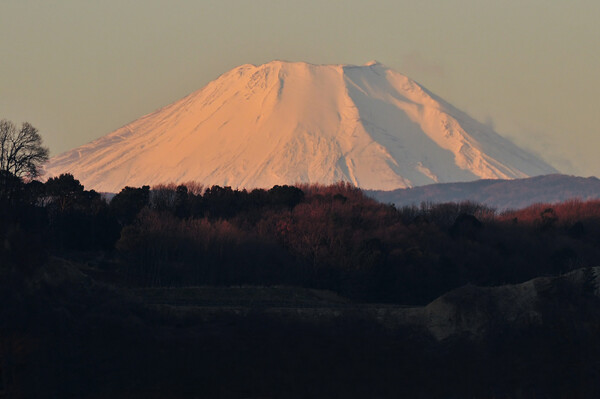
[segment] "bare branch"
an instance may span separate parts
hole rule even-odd
[[[42,139],[37,129],[30,124],[26,122],[22,124],[21,129],[17,130],[16,126],[11,122],[4,119],[0,121],[0,171],[5,171],[19,178],[33,178],[39,175],[41,165],[48,160],[49,152],[47,148],[43,146]]]

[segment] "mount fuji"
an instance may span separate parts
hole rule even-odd
[[[407,77],[377,62],[361,65],[316,65],[299,62],[275,61],[261,65],[242,65],[224,74],[201,89],[92,142],[52,158],[45,167],[47,177],[70,172],[89,189],[117,193],[122,187],[198,181],[206,186],[219,185],[237,188],[269,188],[277,184],[312,183],[329,184],[344,180],[364,189],[390,190],[436,183],[493,179],[509,179],[556,173],[554,168],[496,133],[492,128],[473,119]]]

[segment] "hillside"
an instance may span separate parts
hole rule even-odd
[[[367,194],[384,203],[392,203],[399,207],[404,206],[419,205],[424,202],[438,203],[470,201],[487,205],[499,210],[514,209],[520,209],[536,203],[545,203],[549,204],[567,201],[572,199],[587,200],[600,199],[600,180],[595,177],[584,178],[580,177],[554,174],[529,178],[510,180],[481,180],[470,182],[435,184],[418,187],[388,191],[368,191]]]
[[[69,175],[44,182],[22,182],[12,199],[0,207],[0,394],[9,397],[61,398],[332,397],[516,398],[520,397],[583,398],[599,397],[600,316],[599,275],[600,201],[571,201],[495,214],[483,205],[450,203],[398,208],[377,202],[350,185],[275,186],[269,190],[236,190],[221,187],[173,186],[124,188],[107,203],[97,192],[87,190]]]

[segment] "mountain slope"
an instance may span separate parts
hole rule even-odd
[[[169,182],[197,181],[206,185],[216,184],[250,188],[302,182],[327,184],[346,180],[361,188],[387,190],[439,182],[468,181],[483,178],[517,178],[556,172],[552,167],[499,136],[490,128],[472,119],[406,77],[374,61],[363,66],[339,65],[319,65],[275,61],[260,66],[244,65],[229,71],[205,87],[174,103],[141,118],[97,140],[53,158],[46,167],[48,177],[69,171],[87,187],[102,191],[117,191],[126,185],[136,186]]]

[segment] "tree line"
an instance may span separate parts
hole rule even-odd
[[[68,257],[75,253],[102,254],[106,276],[127,285],[160,287],[194,285],[285,284],[333,290],[345,296],[362,300],[401,303],[425,303],[447,291],[465,284],[490,285],[520,282],[541,275],[560,274],[583,266],[593,266],[600,255],[600,201],[594,201],[532,206],[523,210],[498,213],[488,207],[472,203],[423,204],[418,207],[399,208],[373,200],[351,185],[343,183],[331,186],[276,186],[270,189],[240,190],[217,186],[203,188],[195,184],[126,187],[109,200],[93,190],[87,190],[71,175],[65,174],[42,182],[35,181],[23,182],[13,191],[10,205],[3,206],[1,237],[6,244],[1,255],[16,266],[25,269],[41,266],[51,256]]]

